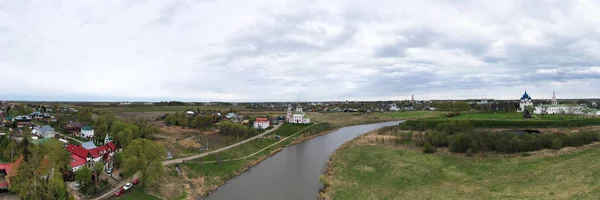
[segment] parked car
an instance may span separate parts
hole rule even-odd
[[[112,172],[112,169],[109,169],[107,170],[106,171],[107,174],[112,174],[113,170]]]
[[[126,186],[123,187],[124,190],[128,190],[134,185],[132,183],[128,183],[124,185]]]
[[[139,182],[139,178],[136,178],[132,180],[133,185],[137,185]]]
[[[74,188],[80,188],[81,186],[77,181],[74,186],[76,187]]]
[[[114,194],[115,197],[118,197],[122,195],[125,191],[123,188],[118,188],[116,192]]]

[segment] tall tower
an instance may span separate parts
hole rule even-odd
[[[415,102],[414,97],[414,95],[411,95],[411,103],[414,103]]]
[[[552,104],[558,104],[557,100],[556,99],[555,93],[553,90]]]

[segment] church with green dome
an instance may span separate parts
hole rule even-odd
[[[297,105],[296,110],[292,112],[292,108],[290,106],[287,111],[286,121],[289,123],[302,124],[306,124],[310,123],[310,119],[303,111],[303,109],[301,105]]]

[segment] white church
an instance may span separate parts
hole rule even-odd
[[[291,123],[302,124],[306,124],[310,123],[310,118],[303,112],[302,107],[301,105],[297,105],[296,109],[293,113],[291,107],[288,108],[286,118],[287,122]]]
[[[579,105],[575,104],[559,104],[556,98],[555,91],[552,97],[551,104],[545,104],[547,105],[542,104],[534,106],[531,96],[526,92],[521,97],[520,107],[517,112],[523,112],[525,108],[530,106],[534,107],[533,114],[543,114],[541,113],[550,114],[565,114],[584,115],[588,115],[593,116],[600,115],[600,111],[593,109],[589,109],[584,106]]]

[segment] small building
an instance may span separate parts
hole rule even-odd
[[[81,131],[81,129],[83,126],[83,124],[79,122],[75,122],[71,121],[66,125],[65,129],[70,133],[74,135],[78,135]]]
[[[0,179],[0,189],[9,189],[10,187],[10,178],[11,178],[17,175],[19,166],[24,159],[24,158],[25,157],[21,156],[17,158],[17,160],[12,163],[2,164],[0,164],[0,177],[4,177],[4,181]]]
[[[260,129],[265,129],[269,127],[270,125],[270,121],[266,118],[256,118],[253,125],[255,127],[253,128]]]
[[[32,120],[31,116],[25,115],[20,115],[13,118],[12,119],[14,123],[15,123],[18,128],[24,128],[22,127],[30,126],[32,124]]]
[[[51,138],[55,137],[56,133],[54,129],[51,126],[45,125],[36,127],[32,130],[32,134],[35,135],[36,135],[42,138]]]
[[[240,122],[239,121],[239,120],[236,114],[234,113],[228,113],[225,117],[230,121],[236,123]]]
[[[186,111],[186,116],[189,117],[193,117],[197,114],[193,111]]]
[[[81,130],[81,132],[80,137],[84,138],[89,139],[93,138],[94,134],[94,129],[90,126],[86,126],[88,125],[84,126]]]

